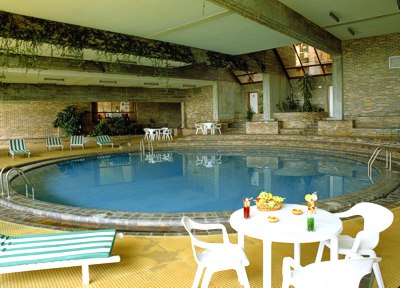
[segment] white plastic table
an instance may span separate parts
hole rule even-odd
[[[311,232],[307,231],[307,221],[306,217],[307,207],[303,205],[287,204],[283,204],[281,209],[277,211],[263,212],[258,211],[256,206],[251,206],[249,219],[244,219],[243,214],[243,209],[239,209],[232,214],[230,218],[230,224],[238,233],[238,244],[244,248],[244,236],[263,240],[263,288],[271,287],[272,280],[271,269],[272,242],[294,243],[294,258],[296,262],[300,264],[300,243],[318,242],[329,239],[331,240],[331,260],[338,260],[338,235],[343,231],[342,222],[338,217],[331,213],[318,208],[315,217],[315,231]],[[271,223],[267,220],[268,216],[275,216],[279,218],[279,222]],[[290,211],[294,208],[303,210],[303,214],[299,215],[295,215]]]

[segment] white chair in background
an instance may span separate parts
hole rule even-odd
[[[339,235],[339,254],[346,255],[346,259],[351,253],[356,253],[360,255],[366,255],[373,258],[376,257],[375,248],[378,245],[380,233],[385,230],[392,224],[394,217],[393,213],[389,209],[377,204],[367,202],[363,202],[357,204],[348,210],[340,213],[335,213],[338,217],[343,218],[354,216],[362,216],[364,220],[364,229],[358,232],[355,238],[347,235]],[[377,283],[379,288],[383,288],[384,284],[378,263],[373,263],[373,269]],[[324,241],[319,243],[319,248],[317,253],[316,262],[321,261],[323,254],[324,246],[330,247],[330,241]]]
[[[204,269],[206,269],[204,275],[201,288],[207,288],[214,272],[228,270],[232,269],[236,270],[240,284],[247,288],[250,287],[246,272],[245,267],[249,265],[249,261],[243,249],[238,244],[232,244],[229,240],[226,228],[221,224],[210,224],[198,223],[190,219],[186,216],[183,216],[181,222],[184,227],[190,235],[195,261],[197,262],[198,266],[192,288],[198,287]],[[223,242],[221,243],[212,243],[203,241],[196,237],[192,230],[221,230]]]
[[[286,257],[283,259],[282,272],[282,276],[283,280],[282,284],[282,288],[289,288],[291,285],[297,288],[358,288],[361,280],[364,276],[372,271],[372,266],[381,260],[380,258],[363,258],[362,256],[358,256],[357,258],[318,262],[310,264],[304,267],[296,263],[292,257]]]
[[[216,123],[214,127],[215,130],[218,130],[219,134],[223,134],[221,132],[221,123]]]
[[[172,130],[166,127],[162,127],[164,128],[161,128],[161,136],[162,140],[173,140],[172,134]]]
[[[195,123],[195,127],[196,131],[195,134],[197,135],[199,132],[203,134],[203,125],[198,123]]]
[[[145,132],[144,139],[146,140],[150,140],[150,133],[149,128],[143,128],[144,132]]]

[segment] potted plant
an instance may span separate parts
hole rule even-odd
[[[56,114],[56,118],[53,123],[54,128],[61,128],[65,136],[80,135],[82,134],[82,129],[81,116],[82,115],[77,112],[77,107],[75,106],[67,106],[63,111],[59,112]]]
[[[299,86],[300,91],[303,96],[303,111],[306,112],[311,112],[313,109],[310,99],[312,97],[312,93],[315,88],[315,80],[313,76],[307,73],[305,73],[303,77],[299,79],[298,79],[297,83]]]
[[[246,112],[246,118],[248,121],[252,121],[253,117],[253,116],[255,113],[252,108],[251,105]]]

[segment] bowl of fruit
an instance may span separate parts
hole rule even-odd
[[[273,193],[262,191],[255,200],[257,208],[260,211],[274,211],[279,210],[282,206],[283,201],[284,203],[285,198],[278,196],[271,194]]]

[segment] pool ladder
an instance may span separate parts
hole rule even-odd
[[[27,197],[29,197],[29,185],[31,189],[32,200],[35,197],[34,188],[32,184],[26,176],[22,169],[15,167],[4,167],[0,172],[0,177],[1,195],[4,196],[4,193],[7,193],[7,198],[11,197],[10,196],[10,184],[9,177],[12,172],[16,173],[17,174],[13,176],[15,177],[18,176],[24,181],[25,185],[26,198]],[[5,171],[7,173],[4,175]]]
[[[374,162],[378,156],[380,152],[384,149],[386,153],[386,164],[385,168],[391,170],[391,151],[383,147],[377,147],[374,151],[370,158],[368,162],[368,176],[372,183],[372,166]]]

